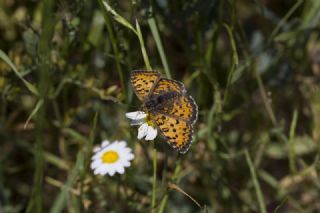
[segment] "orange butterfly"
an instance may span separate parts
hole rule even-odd
[[[182,82],[176,81],[161,77],[160,73],[157,71],[149,71],[137,70],[131,72],[131,83],[136,94],[142,103],[142,110],[147,113],[147,118],[153,123],[164,137],[171,147],[181,153],[186,153],[191,145],[193,130],[193,124],[196,122],[198,114],[198,108],[193,98],[187,94],[186,90]]]

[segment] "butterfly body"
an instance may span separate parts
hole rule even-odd
[[[148,100],[145,101],[144,108],[147,110],[145,111],[151,112],[155,110],[163,110],[164,107],[172,107],[172,100],[178,96],[178,93],[174,91],[170,91],[163,94],[152,96],[149,97]]]
[[[136,71],[132,71],[131,76],[131,82],[136,94],[143,104],[142,105],[143,110],[148,114],[151,121],[152,121],[169,144],[173,148],[181,153],[185,153],[190,147],[193,133],[193,125],[197,119],[198,110],[195,102],[192,97],[188,95],[184,86],[181,82],[161,77],[160,73],[156,71],[144,71],[138,70]]]

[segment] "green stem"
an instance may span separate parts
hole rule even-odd
[[[122,87],[124,91],[123,94],[125,95],[127,94],[125,84],[123,71],[121,65],[121,59],[119,51],[117,44],[118,43],[117,38],[114,32],[110,18],[106,13],[103,13],[104,18],[107,29],[109,36],[110,42],[112,46],[113,51],[115,56],[116,67],[118,74],[120,78],[121,87]],[[103,11],[103,4],[102,0],[98,0],[100,6]]]
[[[280,20],[275,28],[272,32],[270,37],[269,38],[268,43],[271,43],[278,33],[284,25],[286,22],[296,11],[304,2],[304,0],[298,0],[300,1],[296,1],[296,2],[290,9],[286,15]]]
[[[267,93],[266,91],[263,83],[259,73],[257,71],[255,67],[254,69],[254,73],[256,80],[257,81],[260,93],[267,112],[273,125],[276,126],[277,126],[277,121],[270,102],[268,99]]]
[[[165,209],[167,202],[168,198],[168,194],[166,194],[163,199],[161,203],[159,208],[159,212],[157,213],[163,213]]]
[[[39,102],[38,109],[34,110],[35,115],[37,110],[36,123],[36,129],[35,136],[36,134],[35,155],[35,170],[33,186],[32,191],[26,212],[28,213],[31,212],[39,213],[43,212],[43,201],[44,197],[43,192],[43,180],[44,170],[45,164],[44,159],[43,142],[46,141],[44,134],[47,114],[46,113],[46,102],[48,95],[47,96],[50,86],[50,79],[49,73],[51,68],[50,55],[51,50],[50,45],[53,35],[55,23],[53,11],[54,7],[54,1],[50,0],[46,0],[43,5],[42,16],[42,32],[39,43],[38,50],[38,56],[39,60],[37,70],[38,68],[39,82],[38,80]]]
[[[152,190],[152,203],[151,208],[152,206],[152,211],[155,212],[156,200],[156,184],[157,168],[157,151],[155,147],[155,142],[152,143],[154,143],[153,152],[153,173]]]
[[[249,167],[253,183],[253,184],[255,188],[259,205],[261,213],[266,213],[266,206],[264,200],[263,194],[262,194],[258,179],[257,178],[256,172],[252,161],[249,154],[248,150],[245,150],[245,155],[247,163]]]
[[[289,167],[292,174],[295,174],[297,170],[296,171],[295,160],[295,154],[294,145],[295,131],[298,118],[298,112],[296,108],[293,113],[293,116],[290,128],[289,139]]]
[[[232,49],[232,62],[233,62],[230,69],[229,74],[228,72],[227,83],[226,88],[224,93],[224,97],[223,104],[225,105],[226,102],[228,97],[229,92],[229,88],[231,84],[234,73],[239,64],[239,60],[238,57],[236,44],[235,40],[233,36],[233,28],[228,26],[227,24],[222,25],[225,27],[227,31],[229,36],[230,42]]]

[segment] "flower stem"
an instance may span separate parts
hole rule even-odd
[[[168,194],[166,194],[162,200],[162,201],[159,208],[159,213],[163,213],[167,203],[168,198]]]
[[[154,142],[153,153],[153,174],[152,191],[152,203],[151,208],[152,206],[152,212],[155,212],[156,200],[156,182],[157,166],[157,151],[155,147],[155,143]]]

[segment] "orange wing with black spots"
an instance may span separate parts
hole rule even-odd
[[[159,113],[151,113],[151,118],[155,123],[158,127],[161,133],[165,138],[170,146],[177,151],[181,153],[186,153],[188,150],[191,144],[192,137],[193,131],[192,124],[188,124],[188,122],[183,120],[179,120],[178,118],[171,117],[171,116]]]
[[[131,83],[134,89],[134,90],[140,101],[142,101],[147,97],[159,80],[160,78],[160,73],[156,71],[149,71],[137,70],[131,72]]]
[[[131,74],[131,82],[137,96],[143,103],[144,110],[148,113],[149,117],[158,128],[160,133],[164,136],[171,147],[181,153],[186,153],[191,144],[193,129],[193,125],[197,118],[198,111],[197,106],[192,97],[188,95],[184,86],[181,82],[164,78],[161,77],[159,72],[155,71],[143,71],[133,71]]]
[[[178,94],[182,94],[186,93],[185,87],[184,86],[181,82],[164,78],[161,78],[158,82],[154,88],[152,92],[152,96],[162,94],[166,92],[170,92],[174,91],[178,93]]]
[[[186,95],[176,96],[175,98],[172,102],[171,106],[164,105],[163,109],[161,110],[163,113],[168,115],[185,121],[189,124],[194,124],[197,119],[197,117],[198,111],[197,106],[194,100],[191,96]]]

